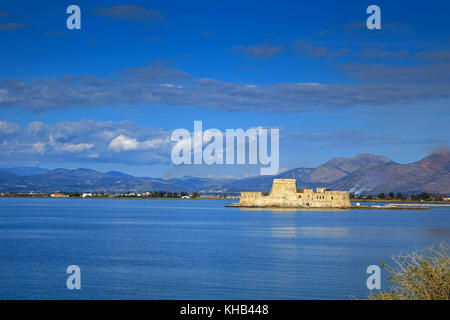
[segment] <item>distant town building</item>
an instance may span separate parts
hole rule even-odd
[[[201,194],[203,195],[199,195],[198,198],[201,199],[218,199],[222,196],[219,195],[209,194]]]
[[[52,193],[51,192],[50,197],[59,198],[66,198],[70,196],[65,194],[59,193]]]
[[[94,195],[91,193],[83,193],[82,196],[82,198],[91,197]]]

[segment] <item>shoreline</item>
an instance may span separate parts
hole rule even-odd
[[[140,199],[144,200],[148,199],[169,200],[226,200],[235,201],[239,199],[219,198],[194,198],[184,199],[180,198],[160,197],[136,197],[128,196],[130,197],[113,196],[109,197],[105,196],[95,196],[85,197],[77,196],[55,197],[39,195],[33,195],[29,196],[21,195],[10,195],[6,196],[0,196],[0,198],[39,198],[62,199]],[[438,201],[434,200],[426,201],[406,200],[388,199],[390,200],[372,199],[350,199],[350,202],[374,202],[385,203],[400,204],[404,203],[409,206],[413,204],[417,204],[417,206],[423,206],[427,204],[442,204],[450,206],[450,201]],[[369,206],[357,206],[351,207],[367,207]]]
[[[216,198],[194,198],[184,199],[180,198],[150,197],[101,197],[95,196],[89,197],[73,196],[61,197],[39,196],[0,196],[0,200],[2,198],[34,198],[36,199],[41,198],[46,199],[44,198],[53,199],[129,199],[152,200],[156,200],[154,199],[161,200],[226,200],[235,201],[238,199]]]
[[[294,210],[310,210],[312,211],[317,210],[321,211],[322,210],[350,210],[354,209],[359,210],[371,209],[386,210],[392,209],[393,210],[429,210],[430,208],[426,206],[407,206],[409,205],[401,206],[402,205],[394,206],[355,206],[353,205],[349,207],[340,207],[330,208],[322,207],[324,208],[318,207],[276,207],[272,206],[268,207],[262,206],[240,206],[239,203],[235,203],[224,206],[230,208],[253,209],[259,209]]]
[[[404,200],[394,199],[350,199],[351,202],[377,202],[396,203],[425,203],[423,204],[430,203],[437,203],[450,204],[450,202],[448,201],[429,200],[425,201],[405,199]]]

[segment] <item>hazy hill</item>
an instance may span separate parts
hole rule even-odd
[[[314,182],[331,183],[358,171],[375,168],[387,164],[393,164],[394,162],[386,157],[373,155],[367,153],[363,153],[351,158],[334,158],[323,164],[302,178],[306,182]]]
[[[327,187],[331,189],[348,190],[355,192],[374,193],[391,191],[408,193],[423,192],[436,192],[450,194],[450,150],[440,150],[419,161],[407,164],[398,164],[385,157],[368,154],[360,154],[352,158],[334,158],[315,168],[298,168],[286,171],[275,176],[261,176],[238,179],[212,179],[186,176],[181,178],[167,179],[144,177],[136,177],[116,171],[111,171],[104,173],[89,169],[80,168],[75,170],[57,169],[36,174],[20,175],[21,169],[16,174],[0,170],[0,191],[34,191],[38,192],[65,191],[81,192],[86,191],[122,192],[133,191],[171,191],[176,192],[187,191],[214,192],[269,191],[274,178],[296,178],[298,188]],[[38,172],[32,168],[27,168],[28,172]]]
[[[433,192],[450,193],[450,150],[440,150],[419,161],[407,164],[387,163],[376,167],[359,170],[329,185],[334,188],[347,189],[358,192],[368,191],[373,192],[389,192],[389,191],[410,193],[423,191],[428,192]]]
[[[110,172],[106,172],[106,174],[114,176],[119,177],[134,178],[134,176],[123,173],[119,171],[108,171]]]

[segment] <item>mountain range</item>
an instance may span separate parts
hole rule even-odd
[[[315,168],[297,168],[272,176],[261,176],[238,179],[223,179],[203,178],[187,176],[180,178],[167,179],[146,177],[136,177],[117,171],[111,171],[104,173],[89,169],[80,168],[75,170],[61,169],[50,170],[32,167],[0,168],[0,192],[24,192],[28,191],[43,192],[84,192],[88,191],[103,192],[153,191],[190,192],[213,192],[234,193],[242,191],[269,191],[274,178],[296,178],[298,188],[307,188],[324,187],[337,190],[347,190],[357,193],[401,192],[406,194],[411,193],[426,192],[446,194],[450,194],[450,150],[444,149],[435,152],[421,160],[406,164],[399,164],[385,157],[364,153],[351,158],[334,158]]]

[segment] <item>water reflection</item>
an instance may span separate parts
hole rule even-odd
[[[320,208],[303,208],[305,209],[299,208],[250,208],[240,207],[239,210],[244,212],[247,211],[251,212],[260,211],[268,211],[275,214],[280,213],[285,213],[306,212],[345,212],[350,211],[350,209],[332,208],[326,208],[328,209]]]
[[[446,238],[450,237],[450,229],[446,228],[424,228],[423,231],[431,236],[436,237],[434,236]]]
[[[297,237],[302,238],[343,238],[349,236],[349,228],[340,228],[318,227],[297,227],[293,225],[291,226],[272,226],[271,231],[273,238],[293,238]]]
[[[297,232],[297,228],[294,226],[282,226],[278,227],[274,226],[276,227],[272,227],[271,232],[272,230],[272,235],[276,238],[291,238],[296,237]]]
[[[326,227],[303,227],[299,229],[300,236],[304,237],[313,238],[339,238],[348,237],[349,235],[349,228]]]

